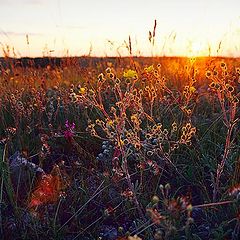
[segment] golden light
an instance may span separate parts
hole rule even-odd
[[[24,8],[18,0],[0,1],[0,7],[2,11],[2,19],[0,29],[0,45],[14,47],[19,56],[42,56],[43,50],[53,56],[63,56],[67,52],[71,55],[86,55],[90,53],[94,56],[128,56],[128,51],[125,46],[130,34],[132,41],[132,54],[138,56],[150,56],[154,55],[165,56],[233,56],[240,56],[240,33],[239,0],[181,0],[170,0],[166,1],[160,0],[149,0],[147,5],[145,1],[133,0],[129,1],[123,0],[116,5],[116,1],[110,0],[97,1],[71,0],[38,0],[34,5],[32,1],[24,0]],[[154,48],[149,42],[148,37],[149,31],[153,32],[155,18],[157,22]],[[20,6],[24,11],[18,11]],[[101,12],[101,18],[97,17]],[[114,44],[110,45],[108,40]],[[28,35],[28,41],[25,40]],[[2,52],[0,48],[0,57]]]
[[[191,46],[190,51],[188,54],[188,55],[192,56],[191,57],[204,55],[204,45],[200,42],[193,42]]]

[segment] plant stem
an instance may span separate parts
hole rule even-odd
[[[58,203],[54,218],[53,226],[54,230],[54,234],[56,238],[56,225],[57,217],[60,207],[62,199],[61,197]]]
[[[124,172],[125,172],[128,185],[129,189],[132,191],[133,195],[133,199],[136,206],[141,217],[142,218],[144,219],[144,217],[145,219],[144,214],[141,208],[136,195],[133,185],[131,181],[131,178],[128,170],[127,161],[126,157],[124,157],[123,162],[124,168]]]
[[[229,201],[215,202],[205,204],[197,205],[193,206],[193,208],[202,208],[216,206],[230,204],[234,202],[233,200],[227,200]]]
[[[90,199],[81,207],[65,222],[58,230],[58,232],[68,223],[83,210],[86,205],[93,199],[102,192],[105,188],[101,188],[105,181],[102,181],[102,182],[96,190]]]
[[[223,157],[220,164],[218,164],[217,170],[217,174],[215,184],[214,182],[213,197],[213,201],[216,201],[218,192],[219,192],[220,182],[221,175],[222,175],[225,164],[230,152],[231,138],[232,133],[235,126],[237,122],[236,120],[234,123],[230,122],[230,124],[227,132],[227,136],[226,138],[224,152]]]
[[[2,157],[1,162],[1,170],[0,168],[1,172],[1,178],[0,195],[0,235],[3,235],[3,227],[2,212],[3,198],[3,194],[4,178],[4,174],[5,176],[4,170],[5,172],[4,167],[4,165],[6,152],[7,144],[5,144]]]

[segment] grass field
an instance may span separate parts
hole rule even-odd
[[[110,58],[76,58],[12,59],[7,57],[0,60],[0,229],[1,239],[101,239],[105,240],[176,239],[240,239],[240,213],[239,209],[240,187],[240,110],[239,105],[240,91],[240,58],[188,58],[172,57],[146,58],[142,57]]]

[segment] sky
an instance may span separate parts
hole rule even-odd
[[[117,0],[11,0],[0,0],[0,56],[3,56],[3,49],[10,48],[10,55],[13,55],[13,48],[17,57],[58,56],[79,56],[83,55],[100,56],[128,56],[129,52],[126,46],[131,36],[132,54],[138,56],[142,55],[147,56],[200,56],[215,55],[240,57],[240,0]],[[157,20],[156,35],[154,47],[149,41],[149,31],[153,31],[155,18]]]

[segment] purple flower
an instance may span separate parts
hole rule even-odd
[[[64,136],[67,140],[71,140],[74,135],[75,123],[69,123],[69,122],[67,119],[65,123],[66,130],[64,132]]]

